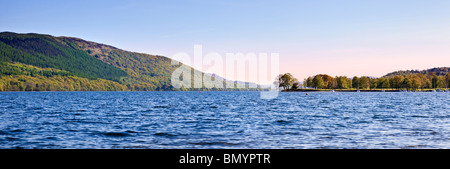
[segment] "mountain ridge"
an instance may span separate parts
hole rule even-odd
[[[85,83],[96,84],[96,88],[88,84],[86,89],[76,88],[82,90],[97,90],[112,89],[144,91],[165,90],[241,90],[243,89],[209,89],[204,87],[208,85],[211,86],[210,82],[203,82],[203,88],[196,89],[192,88],[188,89],[184,88],[176,89],[171,85],[171,77],[173,72],[182,65],[171,65],[172,59],[164,56],[154,55],[127,51],[110,45],[84,40],[76,37],[60,36],[54,36],[43,34],[30,33],[24,34],[9,32],[0,32],[0,62],[3,62],[0,72],[0,86],[2,90],[24,90],[28,85],[31,90],[44,90],[40,86],[44,85],[46,89],[66,90],[59,82],[50,80],[53,83],[48,83],[44,80],[54,76],[45,76],[42,78],[30,78],[37,76],[43,76],[42,72],[46,72],[46,74],[56,74],[55,76],[70,77],[76,77],[79,83]],[[194,72],[205,74],[205,78],[214,78],[210,75],[204,73],[189,66],[186,67],[191,70],[193,76]],[[81,85],[73,84],[64,84],[75,88]],[[49,70],[58,70],[59,73],[48,73]],[[248,82],[237,82],[225,80],[227,82],[242,83],[248,84]],[[192,77],[191,84],[193,83],[195,76]],[[69,72],[65,74],[60,73],[61,71]],[[99,79],[105,79],[100,81],[93,81]],[[35,72],[31,74],[28,72]]]

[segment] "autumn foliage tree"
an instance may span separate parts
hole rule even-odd
[[[425,74],[417,73],[419,74],[401,75],[395,75],[386,77],[376,78],[370,78],[366,76],[358,77],[356,76],[350,79],[345,76],[338,76],[334,78],[328,75],[324,74],[320,74],[306,78],[304,81],[304,86],[317,88],[320,89],[351,89],[349,88],[358,89],[384,89],[411,90],[427,89],[444,88],[450,88],[450,74],[448,73],[444,76],[439,76],[435,74]]]

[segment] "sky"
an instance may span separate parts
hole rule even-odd
[[[318,74],[328,74],[332,76],[370,76],[379,77],[396,70],[422,70],[428,68],[450,66],[450,1],[444,0],[297,0],[288,1],[278,0],[178,0],[143,1],[133,0],[79,0],[75,1],[47,0],[0,0],[0,32],[7,31],[22,33],[39,33],[57,36],[69,36],[106,44],[130,51],[172,57],[175,53],[182,52],[193,54],[194,45],[202,45],[203,53],[214,52],[224,55],[228,53],[279,53],[279,61],[280,73],[290,73],[300,80]]]

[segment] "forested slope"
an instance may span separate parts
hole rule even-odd
[[[166,57],[126,51],[107,45],[88,41],[72,37],[56,37],[48,35],[38,34],[21,34],[8,32],[4,32],[0,34],[0,87],[1,91],[23,91],[30,90],[37,91],[47,90],[45,91],[61,90],[65,91],[116,90],[146,91],[163,90],[241,90],[239,89],[209,89],[203,86],[211,86],[210,82],[206,81],[200,89],[190,89],[188,88],[176,89],[171,85],[171,74],[181,65],[171,65],[171,59]],[[188,66],[187,69],[191,69],[191,72],[197,72],[203,75],[204,73],[194,69]],[[191,84],[196,80],[203,81],[192,75]],[[210,78],[215,79],[211,75],[206,74],[205,78]]]

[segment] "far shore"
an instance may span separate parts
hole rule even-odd
[[[448,90],[444,89],[439,89],[441,90],[435,89],[429,89],[411,90],[407,90],[389,89],[365,89],[363,90],[359,90],[359,92],[448,92]],[[356,89],[315,89],[289,89],[285,90],[282,90],[282,92],[333,92],[331,91],[338,92],[358,92],[358,90]]]

